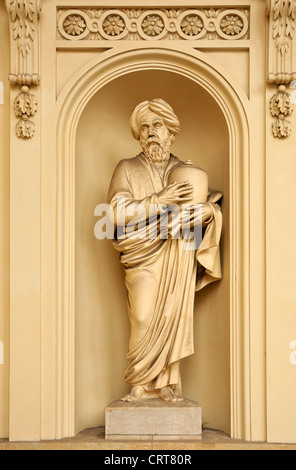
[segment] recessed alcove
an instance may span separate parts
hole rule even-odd
[[[121,159],[136,156],[140,150],[138,142],[133,139],[129,129],[129,118],[134,107],[141,101],[158,97],[165,99],[172,105],[181,121],[181,131],[171,152],[183,160],[190,159],[209,173],[211,187],[224,191],[223,205],[224,225],[222,246],[223,280],[207,288],[196,295],[195,314],[195,355],[183,361],[182,367],[183,389],[184,396],[200,403],[203,407],[204,425],[230,433],[230,260],[229,219],[229,132],[222,110],[210,94],[195,82],[179,74],[158,70],[148,70],[126,74],[109,83],[98,91],[86,106],[79,123],[76,140],[76,309],[75,411],[76,431],[104,424],[104,411],[106,406],[126,392],[127,387],[124,383],[124,372],[127,364],[125,358],[128,347],[129,331],[123,270],[110,240],[99,241],[95,238],[93,229],[97,220],[94,216],[94,209],[98,204],[106,202],[108,187],[115,167]]]

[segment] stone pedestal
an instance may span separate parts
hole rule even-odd
[[[105,437],[109,440],[137,439],[150,440],[159,440],[200,439],[202,434],[202,408],[196,403],[186,399],[178,403],[173,403],[165,402],[161,399],[152,399],[150,400],[145,400],[134,403],[126,403],[118,401],[111,404],[106,408],[105,417]]]

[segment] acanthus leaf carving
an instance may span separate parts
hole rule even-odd
[[[268,55],[269,59],[268,70],[268,83],[278,85],[278,92],[270,99],[270,111],[272,116],[277,118],[273,125],[273,136],[279,138],[286,138],[290,136],[292,128],[291,123],[285,118],[293,113],[294,106],[291,94],[287,91],[286,86],[292,83],[296,78],[296,61],[295,46],[293,43],[295,39],[296,21],[296,0],[267,0],[269,20],[269,32]]]
[[[38,105],[35,96],[30,93],[30,86],[38,86],[40,82],[39,69],[39,22],[41,10],[41,0],[6,0],[6,8],[8,13],[10,26],[11,50],[11,72],[9,75],[9,79],[12,86],[17,85],[21,87],[21,93],[18,94],[14,102],[14,111],[16,116],[19,120],[16,126],[16,136],[23,139],[31,139],[35,133],[35,124],[29,118],[36,114]]]
[[[292,115],[294,108],[294,104],[292,100],[291,94],[286,91],[286,85],[280,85],[277,93],[271,98],[270,103],[270,111],[272,116],[277,118],[272,127],[274,137],[279,138],[286,138],[291,135],[292,127],[290,121],[287,120],[286,117]]]
[[[295,48],[292,43],[295,38],[296,24],[296,0],[267,0],[268,5],[269,25],[269,49],[268,53],[269,57],[268,83],[272,84],[275,83],[278,85],[284,84],[288,84],[296,78],[296,61]]]
[[[33,40],[34,42],[36,31],[36,22],[40,16],[40,0],[6,0],[7,9],[10,16],[12,33],[13,39],[17,41],[19,52],[24,57],[30,54]]]
[[[17,137],[25,140],[33,138],[33,137],[35,133],[35,124],[27,118],[20,119],[16,126],[16,133]]]
[[[273,133],[274,137],[282,139],[282,138],[286,138],[290,136],[292,131],[292,129],[291,122],[287,120],[281,114],[281,117],[274,122],[273,127]]]
[[[295,30],[296,6],[296,2],[293,0],[275,0],[273,12],[273,39],[275,40],[277,49],[280,51],[281,55],[285,55],[288,52],[291,45],[290,42],[294,38]]]
[[[22,87],[22,93],[21,93],[16,97],[14,105],[15,114],[17,117],[21,117],[25,115],[29,117],[35,115],[37,111],[38,107],[38,104],[36,99],[35,96],[30,93],[29,92],[29,88],[27,87]]]
[[[294,107],[293,102],[292,104],[291,96],[288,92],[284,91],[280,91],[272,97],[270,101],[270,110],[273,117],[277,116],[277,117],[281,114],[285,115],[283,116],[288,116],[292,114]]]

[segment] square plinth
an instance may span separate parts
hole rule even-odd
[[[106,408],[105,417],[105,438],[110,440],[137,439],[161,440],[200,439],[202,435],[202,409],[198,404],[189,400],[185,399],[181,402],[175,403],[166,402],[161,399],[152,399],[131,403],[126,403],[121,401],[117,401],[111,404]]]

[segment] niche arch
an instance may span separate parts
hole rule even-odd
[[[94,95],[107,84],[120,77],[130,73],[151,70],[163,71],[181,75],[191,80],[207,91],[218,104],[225,118],[229,134],[230,216],[230,366],[231,376],[231,435],[235,438],[250,439],[250,408],[249,319],[249,150],[249,131],[247,113],[247,98],[229,74],[204,54],[197,51],[187,52],[165,49],[151,49],[130,50],[124,53],[110,51],[86,66],[66,85],[58,99],[57,156],[57,250],[56,254],[57,298],[57,439],[75,435],[75,154],[75,148],[77,128],[83,111]]]

